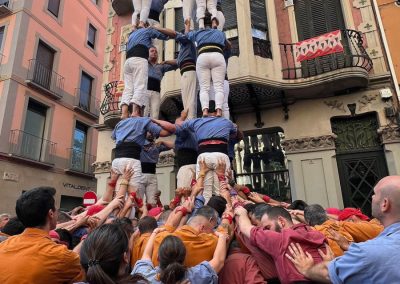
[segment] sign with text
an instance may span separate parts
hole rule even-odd
[[[97,201],[97,197],[96,193],[92,191],[87,191],[83,196],[83,204],[86,208],[87,207],[91,205],[94,205]]]

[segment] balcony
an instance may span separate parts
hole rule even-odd
[[[11,6],[11,1],[9,0],[0,0],[0,18],[6,17],[12,13]]]
[[[97,120],[99,116],[100,110],[100,101],[96,98],[85,92],[80,89],[76,89],[75,92],[74,104],[73,107],[75,111],[80,113],[92,119]]]
[[[272,57],[271,44],[269,40],[262,39],[254,37],[252,38],[253,42],[253,46],[254,54],[263,58],[267,58],[272,59]]]
[[[101,104],[100,109],[101,114],[104,116],[104,124],[109,127],[114,128],[116,124],[120,121],[121,111],[119,107],[120,99],[122,95],[123,87],[123,81],[114,81],[110,82],[104,86],[105,96]]]
[[[67,149],[68,157],[69,157],[68,164],[65,170],[66,173],[87,177],[93,177],[94,175],[94,167],[93,165],[96,160],[96,156],[92,155],[89,154],[73,148],[69,148]]]
[[[10,134],[9,147],[10,145],[9,155],[18,158],[27,162],[32,162],[36,164],[40,164],[44,166],[50,166],[54,165],[54,157],[56,150],[56,143],[28,133],[21,130],[11,130]]]
[[[29,62],[29,67],[26,82],[28,85],[44,93],[54,99],[61,99],[63,95],[64,83],[64,77],[63,77],[46,66],[45,66],[35,59],[31,59]]]
[[[299,62],[296,57],[296,43],[280,43],[280,48],[282,60],[282,70],[283,80],[287,80],[288,83],[292,84],[292,91],[288,90],[288,94],[297,95],[301,93],[305,94],[304,89],[308,89],[307,91],[309,96],[313,96],[317,93],[325,92],[327,91],[332,94],[338,94],[346,89],[356,89],[368,86],[369,72],[372,68],[372,61],[368,55],[363,45],[363,39],[361,33],[357,31],[348,29],[340,31],[343,50],[339,52],[321,56]],[[317,85],[320,85],[319,89]]]
[[[132,2],[132,0],[113,0],[112,3],[112,7],[118,16],[122,16],[128,14],[132,14],[134,10]]]

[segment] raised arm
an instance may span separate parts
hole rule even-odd
[[[141,260],[147,260],[152,261],[152,257],[154,244],[155,239],[158,233],[159,233],[166,230],[163,228],[156,228],[152,233],[149,239],[148,240],[143,253]]]
[[[166,35],[171,38],[175,38],[176,36],[176,32],[174,30],[166,28],[159,27],[153,26],[152,28],[159,31],[160,32]]]
[[[176,128],[175,125],[169,122],[161,120],[156,119],[152,119],[152,122],[158,125],[163,129],[172,134],[176,132]],[[163,137],[161,134],[160,132],[160,136]]]
[[[245,209],[241,206],[237,206],[234,210],[236,221],[239,227],[239,230],[248,238],[250,238],[251,229],[254,227],[251,223],[250,219],[248,217],[248,213],[246,209]]]
[[[226,256],[227,250],[227,242],[229,238],[229,236],[225,233],[220,232],[216,232],[214,233],[218,236],[218,240],[216,248],[213,257],[209,262],[210,266],[217,272],[215,273],[219,273],[222,268],[223,268]]]

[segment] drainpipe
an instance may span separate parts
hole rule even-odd
[[[392,75],[392,79],[394,84],[394,86],[398,101],[400,104],[400,93],[399,82],[398,82],[393,63],[391,55],[389,51],[388,43],[387,40],[382,21],[379,9],[379,7],[376,0],[372,0],[373,7],[375,11],[377,17],[376,17],[381,35],[382,40],[385,52],[386,53],[389,66],[389,69]]]

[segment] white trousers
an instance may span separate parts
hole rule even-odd
[[[126,60],[124,66],[124,90],[121,99],[120,105],[134,103],[140,106],[146,105],[147,97],[148,68],[148,63],[147,59],[138,57],[131,57]]]
[[[128,165],[129,168],[133,168],[134,169],[134,173],[130,180],[129,179],[129,184],[133,186],[138,190],[138,189],[144,181],[144,178],[142,172],[140,160],[135,159],[131,158],[117,158],[112,161],[112,169],[118,173],[118,174],[122,175],[127,165]]]
[[[197,118],[197,98],[196,94],[197,90],[197,86],[196,71],[192,70],[194,71],[185,71],[181,77],[181,89],[183,105],[185,110],[188,110],[188,114],[187,119]]]
[[[224,82],[226,70],[226,63],[224,57],[221,53],[217,52],[207,52],[199,55],[197,60],[196,67],[196,71],[199,83],[200,89],[200,99],[202,110],[209,108],[209,95],[210,91],[211,81],[212,80],[215,92],[215,102],[216,108],[222,109],[224,101]]]
[[[193,22],[194,16],[194,6],[196,2],[196,0],[183,0],[183,19],[184,21],[190,18],[191,23],[190,24],[191,30],[195,29],[194,28],[194,20]],[[177,31],[180,32],[182,31]]]
[[[152,1],[153,0],[132,0],[132,3],[134,7],[134,11],[132,15],[132,25],[136,26],[137,24],[137,18],[140,13],[140,18],[139,20],[146,23],[148,20],[148,18]]]
[[[223,117],[229,120],[230,118],[229,106],[228,102],[230,89],[228,80],[224,80],[224,98],[222,110],[223,114]],[[210,92],[209,96],[210,100],[215,100],[215,93],[213,85],[210,88]]]
[[[226,154],[217,152],[210,153],[203,153],[198,156],[196,168],[196,177],[197,179],[200,171],[199,162],[200,160],[204,159],[207,165],[210,169],[207,173],[204,180],[204,186],[203,195],[207,203],[209,199],[210,199],[212,195],[219,195],[219,188],[220,184],[217,176],[215,172],[216,167],[220,158],[225,161],[227,170],[230,169],[230,162],[229,158]],[[227,174],[228,172],[224,173]]]
[[[177,188],[189,188],[191,187],[191,183],[193,178],[197,178],[192,174],[196,172],[196,164],[188,164],[190,165],[186,165],[179,168],[177,175]]]
[[[218,11],[217,12],[217,18],[219,23],[218,25],[218,29],[222,31],[224,27],[225,21],[225,17],[223,13],[224,12]]]
[[[156,204],[156,201],[154,196],[158,189],[157,175],[156,174],[144,173],[143,176],[144,182],[139,185],[138,190],[138,195],[143,199],[144,196],[146,196],[146,202],[149,204]]]
[[[147,90],[147,101],[146,106],[144,112],[144,116],[146,117],[150,115],[151,118],[158,119],[159,115],[160,103],[160,94],[159,92]]]
[[[217,7],[216,9],[217,4],[217,0],[196,0],[197,8],[196,13],[196,17],[199,24],[199,28],[204,28],[204,22],[206,8],[208,11],[211,15],[211,19],[217,18]]]

